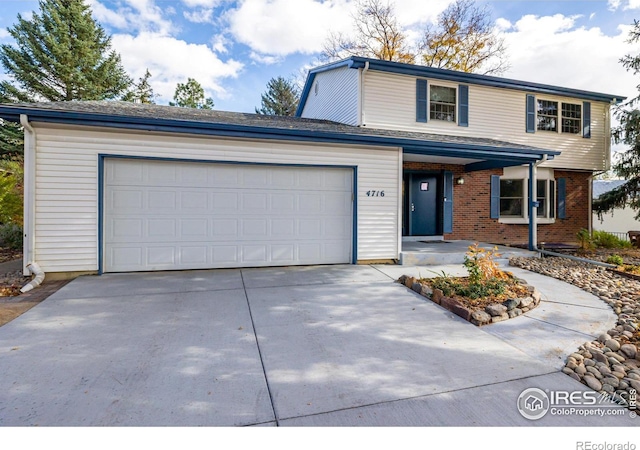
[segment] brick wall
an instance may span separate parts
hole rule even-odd
[[[528,224],[503,224],[490,217],[490,175],[502,175],[502,169],[489,170],[465,173],[463,166],[439,164],[404,162],[404,170],[440,171],[445,170],[453,172],[454,180],[461,176],[465,179],[463,185],[454,184],[454,210],[453,233],[444,235],[445,239],[458,239],[475,240],[500,244],[528,244]],[[555,170],[555,178],[566,178],[566,219],[558,219],[552,224],[538,224],[538,243],[569,243],[576,242],[576,234],[580,229],[589,227],[589,179],[590,173]]]

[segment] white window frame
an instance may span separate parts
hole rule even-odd
[[[580,136],[583,129],[584,112],[583,104],[556,98],[540,97],[536,97],[535,102],[535,111],[536,115],[535,128],[535,132],[563,134],[573,136]],[[556,130],[546,130],[538,128],[538,117],[540,116],[539,112],[538,103],[541,101],[552,102],[557,103]],[[576,133],[566,132],[562,132],[563,125],[563,121],[565,118],[563,115],[563,105],[571,105],[579,107],[580,115],[579,124]],[[576,120],[573,118],[569,118],[567,119]]]
[[[429,80],[428,84],[427,109],[427,115],[428,121],[435,121],[436,123],[449,124],[457,125],[459,118],[459,98],[458,85],[453,85],[446,83],[436,82]],[[431,117],[431,91],[434,86],[444,88],[453,89],[455,93],[454,116],[454,120],[452,121],[434,118]]]
[[[557,181],[555,178],[553,169],[538,168],[536,181],[546,181],[545,213],[544,217],[538,216],[536,220],[538,224],[550,224],[555,223],[557,215]],[[529,176],[529,171],[528,167],[515,167],[511,168],[505,168],[500,180],[523,180],[523,212],[521,217],[508,216],[499,218],[498,222],[508,224],[528,224],[529,220],[529,200],[528,196]],[[553,181],[553,202],[549,202],[550,185]],[[550,211],[553,211],[553,217],[550,217]]]

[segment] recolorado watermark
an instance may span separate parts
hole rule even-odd
[[[593,391],[563,391],[543,390],[536,388],[527,388],[517,398],[517,408],[522,416],[530,420],[538,420],[547,415],[564,416],[572,415],[583,416],[619,416],[628,414],[632,417],[636,417],[636,411],[637,393],[635,389],[630,389],[627,396],[616,394],[600,393]],[[606,448],[599,448],[593,447],[589,450],[614,450],[616,447]]]
[[[636,444],[629,442],[621,443],[601,442],[581,441],[576,442],[576,450],[636,450]]]

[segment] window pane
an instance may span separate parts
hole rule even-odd
[[[500,180],[500,194],[501,198],[510,197],[523,197],[523,190],[524,180]]]
[[[455,104],[456,100],[456,93],[455,88],[444,87],[440,86],[431,86],[430,95],[430,99],[431,101]]]
[[[543,198],[538,197],[537,201],[539,202],[539,206],[537,209],[537,217],[542,217],[542,218],[546,217],[546,200]]]
[[[537,180],[537,187],[536,194],[538,199],[545,198],[546,196],[546,187],[547,181],[545,180]]]
[[[506,217],[510,216],[523,217],[522,210],[522,199],[506,199],[500,198],[500,217]]]

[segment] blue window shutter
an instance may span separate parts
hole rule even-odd
[[[453,173],[445,170],[444,175],[444,191],[443,214],[443,233],[453,233]]]
[[[591,138],[591,127],[590,129],[591,121],[591,102],[583,102],[583,138]]]
[[[558,207],[557,216],[560,219],[566,219],[566,178],[557,178],[557,209]]]
[[[458,126],[468,127],[469,123],[469,85],[459,85],[458,90],[459,102],[458,106],[459,110],[458,117]]]
[[[490,218],[495,219],[499,219],[500,215],[500,176],[496,175],[492,175],[491,178],[490,206]]]
[[[421,79],[416,79],[416,122],[427,122],[427,90],[427,80]]]
[[[534,95],[526,95],[526,133],[535,133],[536,129],[536,100]]]

